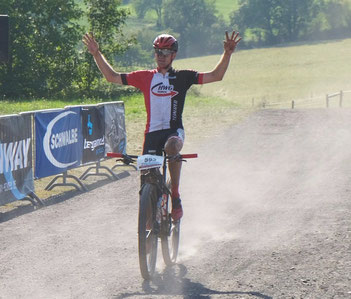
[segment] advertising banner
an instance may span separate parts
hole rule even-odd
[[[80,113],[81,107],[75,107],[68,109],[61,109],[54,111],[43,111],[35,113],[36,154],[35,169],[35,178],[41,178],[62,173],[69,169],[79,166],[81,164],[82,156],[82,134]]]
[[[104,110],[103,106],[97,107],[82,107],[81,114],[82,122],[83,144],[83,156],[82,160],[83,164],[90,162],[98,161],[104,158],[105,152],[105,145],[104,130],[105,126],[104,119]]]
[[[125,119],[124,102],[116,102],[114,103],[109,103],[104,105],[105,121],[105,153],[110,152],[125,153],[126,149],[126,141]]]
[[[34,183],[32,165],[32,134],[31,115],[10,115],[12,116],[0,117],[0,205],[6,204],[13,201],[21,199],[34,190]]]

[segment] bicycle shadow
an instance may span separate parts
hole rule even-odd
[[[224,291],[214,290],[206,287],[202,284],[198,282],[194,282],[185,277],[187,273],[187,269],[183,264],[178,264],[170,267],[166,267],[164,271],[161,273],[156,274],[152,281],[143,281],[142,286],[143,292],[127,293],[114,297],[114,299],[119,299],[131,297],[153,295],[158,296],[162,295],[169,296],[183,296],[184,299],[197,298],[211,298],[211,295],[250,295],[254,297],[266,299],[272,299],[272,297],[255,291]]]

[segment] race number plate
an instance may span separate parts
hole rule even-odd
[[[149,155],[141,155],[143,156],[139,156],[137,160],[137,166],[138,170],[141,170],[153,168],[158,168],[162,166],[164,161],[164,157],[163,156]]]

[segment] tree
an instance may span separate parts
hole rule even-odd
[[[70,80],[75,73],[75,67],[77,63],[76,46],[81,37],[82,32],[80,27],[77,24],[78,19],[82,16],[82,12],[77,6],[74,0],[0,0],[0,9],[1,13],[10,15],[10,37],[11,43],[10,47],[11,63],[8,65],[0,65],[0,92],[3,96],[10,97],[29,97],[33,96],[42,97],[51,96],[58,93],[64,93],[71,84]]]
[[[157,16],[156,26],[157,28],[161,28],[162,22],[162,12],[163,0],[132,0],[132,4],[135,10],[138,17],[140,18],[144,18],[146,13],[151,10],[155,11]]]
[[[311,21],[317,14],[318,9],[320,5],[320,1],[314,0],[240,0],[240,7],[237,11],[232,13],[230,19],[233,26],[238,26],[241,32],[246,34],[246,38],[251,38],[257,42],[262,42],[270,45],[281,42],[296,41],[307,29]]]
[[[351,31],[351,0],[330,0],[326,1],[323,7],[323,12],[325,16],[328,21],[328,25],[327,29],[328,29],[335,35],[338,31],[340,32]]]
[[[120,8],[121,0],[84,0],[84,2],[87,7],[86,15],[89,26],[88,31],[93,32],[100,45],[101,50],[109,61],[113,62],[118,55],[124,53],[128,48],[130,46],[136,43],[135,37],[125,37],[123,33],[123,27],[129,13],[127,9]],[[101,79],[101,75],[91,55],[84,49],[78,69],[79,75],[76,85],[79,86],[81,93],[91,96],[99,89],[105,89],[105,87],[101,88],[104,83]]]
[[[178,35],[181,48],[180,56],[185,56],[185,57],[209,54],[217,51],[222,48],[222,42],[224,34],[224,21],[217,18],[215,4],[213,0],[168,0],[164,2],[164,25],[169,28]]]
[[[265,39],[269,43],[273,43],[275,38],[271,21],[272,17],[273,18],[272,14],[271,7],[276,0],[240,0],[239,2],[240,8],[231,15],[231,25],[236,28],[245,36],[245,32],[249,31],[254,37],[256,41],[260,42]]]
[[[11,64],[5,65],[0,65],[0,96],[9,98],[50,97],[62,97],[87,95],[94,96],[93,92],[106,95],[111,88],[105,88],[100,75],[91,56],[83,47],[81,40],[83,35],[86,30],[95,32],[105,54],[112,62],[116,55],[122,53],[135,42],[134,37],[124,37],[122,29],[128,14],[127,10],[120,8],[121,0],[84,0],[86,11],[81,9],[76,0],[0,0],[0,12],[10,16]],[[87,28],[82,24],[87,24]]]
[[[282,42],[287,42],[296,41],[307,29],[313,18],[315,17],[318,10],[317,2],[313,0],[278,0],[276,6],[274,17],[274,22],[277,34],[278,40]]]

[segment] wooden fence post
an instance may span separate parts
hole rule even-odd
[[[292,102],[292,109],[294,109],[294,104],[295,104],[293,99]]]
[[[327,93],[326,96],[326,108],[329,108],[329,97]]]

